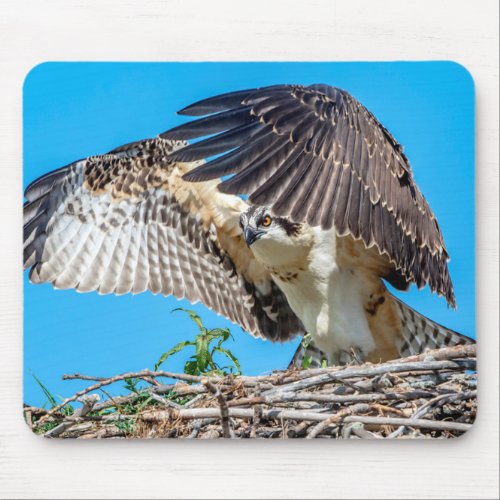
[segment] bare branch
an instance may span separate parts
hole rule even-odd
[[[256,377],[242,376],[206,377],[147,370],[126,373],[108,378],[78,374],[63,376],[67,380],[87,380],[93,383],[50,410],[25,406],[25,417],[35,433],[44,431],[47,437],[73,438],[176,437],[203,439],[223,437],[246,438],[331,438],[358,439],[456,437],[467,431],[474,421],[477,407],[476,374],[467,371],[475,368],[475,346],[466,345],[447,348],[385,363],[356,365],[308,370],[290,369]],[[143,380],[146,384],[139,392],[134,391],[122,396],[111,396],[104,387],[130,378]],[[68,416],[63,408],[80,398],[84,405]],[[95,395],[93,391],[102,391],[106,400],[89,402]],[[179,380],[175,383],[163,383],[164,378]]]
[[[217,399],[220,407],[220,413],[223,431],[223,436],[226,438],[234,438],[234,432],[231,425],[229,418],[229,412],[226,400],[221,392],[219,387],[215,386],[208,378],[203,378],[202,382],[210,391]]]

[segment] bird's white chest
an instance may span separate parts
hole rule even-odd
[[[342,351],[357,349],[366,354],[373,350],[375,345],[364,311],[363,300],[363,282],[351,270],[339,268],[336,261],[336,237],[334,231],[323,231],[317,228],[314,242],[305,265],[298,269],[283,269],[273,277],[286,296],[292,309],[301,320],[319,348],[325,352],[334,355]],[[291,280],[286,276],[295,276]]]

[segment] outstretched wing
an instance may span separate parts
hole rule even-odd
[[[186,183],[181,177],[194,165],[174,162],[167,155],[185,143],[156,138],[126,145],[101,156],[88,157],[39,178],[26,189],[24,212],[24,267],[30,269],[30,280],[34,283],[51,283],[57,288],[73,288],[82,292],[97,291],[103,294],[141,293],[146,290],[187,299],[193,303],[200,301],[213,310],[238,324],[249,333],[276,341],[282,341],[303,333],[303,326],[290,308],[285,297],[244,244],[239,225],[239,214],[248,205],[240,198],[219,193],[215,181],[199,184]]]
[[[416,184],[408,161],[399,144],[366,108],[345,91],[327,85],[318,84],[305,87],[298,85],[281,85],[228,93],[201,101],[181,110],[180,114],[197,116],[210,115],[168,131],[160,136],[172,139],[189,139],[217,133],[217,135],[185,147],[171,156],[179,161],[192,161],[225,153],[215,159],[189,172],[184,178],[190,181],[200,181],[235,174],[220,184],[219,189],[225,193],[246,193],[254,204],[271,205],[274,213],[289,216],[296,222],[306,221],[313,226],[334,227],[340,236],[349,235],[356,239],[361,239],[368,248],[375,245],[381,254],[385,254],[406,282],[414,282],[422,288],[427,282],[431,289],[445,296],[450,305],[455,305],[453,289],[447,266],[448,256],[436,218]]]

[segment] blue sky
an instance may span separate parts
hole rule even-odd
[[[199,99],[227,91],[281,83],[327,83],[347,90],[371,110],[404,147],[418,184],[437,216],[451,257],[450,270],[456,293],[458,310],[449,309],[444,299],[430,293],[428,289],[399,294],[408,304],[438,322],[475,338],[474,89],[471,77],[463,67],[451,62],[389,63],[46,63],[35,67],[27,76],[24,86],[24,186],[44,173],[86,156],[104,153],[121,144],[153,136],[188,119],[175,115],[177,110]],[[184,314],[170,312],[178,306],[194,309],[209,327],[230,327],[236,341],[228,347],[237,355],[246,374],[256,374],[286,367],[298,343],[273,344],[252,338],[239,328],[204,307],[148,293],[118,297],[53,290],[50,285],[31,285],[24,273],[24,401],[39,406],[46,400],[31,374],[35,374],[55,394],[66,398],[87,384],[76,381],[61,381],[62,374],[78,372],[90,375],[105,376],[152,367],[162,352],[181,340],[194,337],[195,327]],[[176,355],[163,368],[181,372],[187,355]],[[121,392],[118,386],[110,390],[113,394]]]

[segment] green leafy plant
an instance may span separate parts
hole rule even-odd
[[[305,355],[302,360],[301,367],[303,369],[308,369],[310,366],[312,362],[312,356],[308,355]]]
[[[57,407],[57,402],[53,394],[49,390],[41,381],[36,375],[32,374],[33,377],[47,398],[47,402],[43,406],[44,409],[48,402],[51,408]],[[74,414],[74,408],[69,404],[68,404],[61,408],[60,412],[63,414],[68,416]],[[63,398],[59,396],[62,401]]]
[[[131,419],[125,419],[123,420],[118,420],[112,421],[113,425],[120,430],[126,433],[130,433],[133,431],[134,425],[134,421]]]
[[[140,379],[134,378],[126,378],[125,381],[124,388],[128,390],[137,394],[140,394],[140,389],[138,385],[140,381]]]
[[[308,369],[311,365],[313,358],[311,355],[304,354],[301,364],[301,369]],[[312,338],[311,334],[307,333],[303,336],[301,343],[302,348],[307,351],[308,346],[312,343]],[[322,359],[319,367],[324,368],[328,367],[328,362],[326,359]]]
[[[230,338],[233,339],[229,329],[223,328],[207,329],[203,324],[201,319],[194,311],[178,308],[172,311],[184,311],[198,327],[199,332],[193,341],[184,341],[180,342],[170,349],[162,354],[155,366],[156,371],[171,356],[180,352],[189,347],[195,347],[195,354],[184,364],[184,373],[194,375],[214,374],[219,375],[227,375],[228,373],[241,374],[241,369],[239,361],[229,349],[223,346]],[[230,366],[221,366],[214,358],[218,353],[230,361]]]
[[[308,369],[310,366],[312,362],[312,356],[310,355],[304,354],[303,358],[302,359],[301,368],[304,369]],[[312,339],[311,334],[307,333],[303,336],[301,343],[303,349],[306,350],[309,345],[312,341]]]

